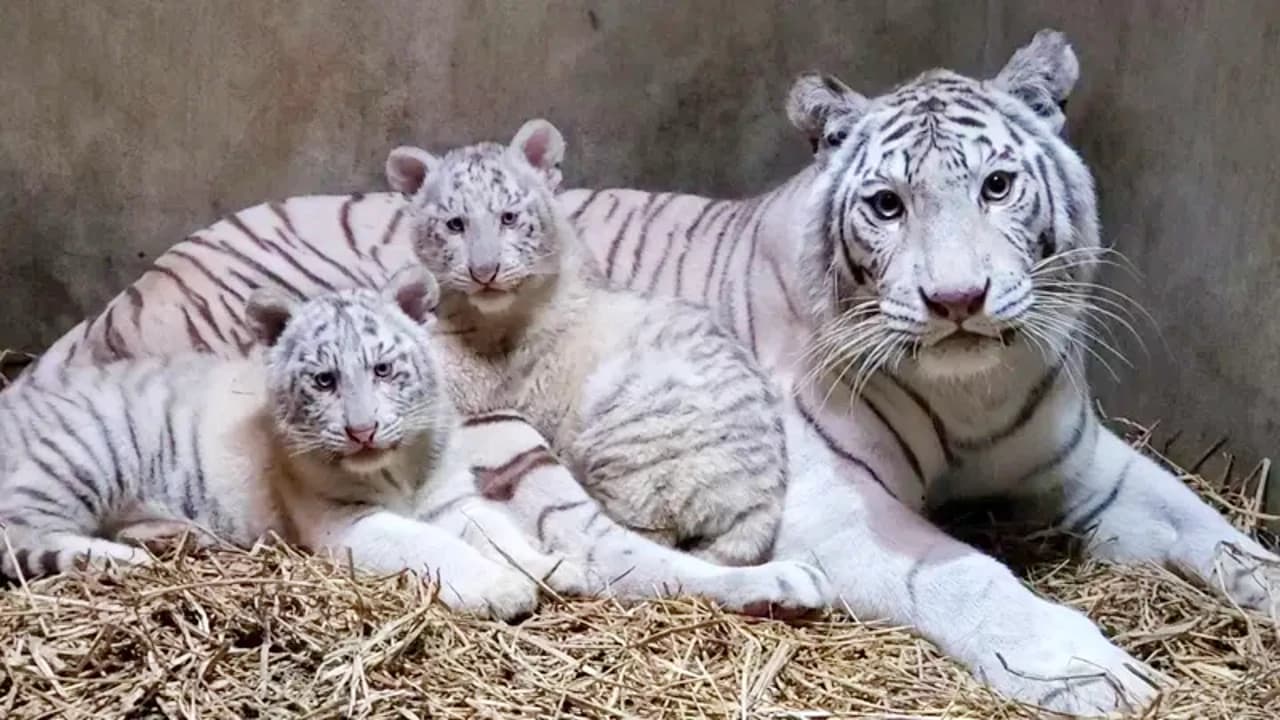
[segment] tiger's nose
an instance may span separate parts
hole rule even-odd
[[[990,285],[989,278],[981,287],[975,286],[957,289],[939,290],[927,290],[922,287],[918,290],[926,306],[935,317],[949,320],[959,323],[982,312]]]
[[[366,426],[346,426],[345,431],[348,437],[355,442],[365,446],[369,446],[372,442],[377,430],[377,423]]]
[[[499,264],[496,262],[487,262],[489,263],[470,264],[468,269],[472,279],[481,284],[487,285],[493,282],[499,271]]]

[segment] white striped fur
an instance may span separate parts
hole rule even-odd
[[[943,498],[998,493],[1029,497],[1067,524],[1089,532],[1093,554],[1118,561],[1161,563],[1178,567],[1247,607],[1268,607],[1277,585],[1276,571],[1222,556],[1224,574],[1214,572],[1219,548],[1228,546],[1274,560],[1200,501],[1167,471],[1139,455],[1095,420],[1079,370],[1086,316],[1120,312],[1110,291],[1086,285],[1099,258],[1092,190],[1080,158],[1056,135],[1079,65],[1061,35],[1042,32],[990,82],[936,72],[871,101],[838,82],[811,75],[798,82],[788,109],[815,146],[815,163],[769,193],[739,201],[629,190],[569,191],[558,199],[613,283],[707,303],[792,395],[787,422],[790,477],[778,554],[821,561],[845,606],[862,615],[912,626],[995,687],[1017,698],[1066,711],[1113,707],[1150,697],[1146,684],[1127,669],[1141,666],[1109,643],[1085,616],[1033,596],[1002,564],[952,539],[921,516]],[[196,232],[99,313],[61,338],[32,371],[54,377],[61,366],[133,355],[167,354],[195,347],[233,356],[244,352],[243,300],[252,286],[285,284],[302,296],[349,284],[373,285],[412,257],[405,202],[398,194],[302,198],[256,206]],[[970,340],[931,346],[923,366],[914,362],[924,344],[886,333],[941,327],[908,287],[913,279],[940,283],[977,278],[969,273],[995,271],[990,298],[1019,299],[1029,257],[1050,250],[1023,301],[1057,313],[1039,322],[1045,354],[1070,346],[1058,373],[1027,347],[1035,326],[988,302],[985,332],[1001,324],[1025,328],[1008,352]],[[949,190],[937,182],[956,170],[911,150],[925,118],[955,142],[959,165],[985,157],[976,128],[960,118],[977,119],[1014,151],[1014,196],[1001,218],[983,209],[977,172]],[[893,230],[865,220],[871,167],[901,188],[911,218]],[[867,380],[860,398],[809,380],[831,363]],[[881,285],[889,304],[903,302],[897,327],[878,316]],[[912,206],[934,193],[939,201],[932,223]],[[925,104],[910,128],[888,122]],[[880,354],[848,346],[879,340]],[[834,322],[838,310],[867,325]],[[1033,231],[1052,228],[1052,247]],[[943,380],[951,369],[977,375]],[[1041,206],[1031,213],[1031,191]]]

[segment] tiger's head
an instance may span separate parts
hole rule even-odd
[[[432,444],[442,444],[453,417],[453,408],[446,392],[427,329],[438,295],[435,280],[418,265],[399,271],[382,291],[355,289],[331,292],[303,303],[272,289],[259,289],[252,294],[245,310],[258,339],[266,348],[267,389],[277,428],[285,445],[295,454],[308,453],[349,472],[370,473],[386,467],[399,449],[425,439]]]
[[[1089,310],[1088,289],[1096,272],[1100,246],[1093,179],[1083,161],[1061,137],[1064,104],[1078,76],[1078,60],[1062,34],[1045,30],[1017,52],[992,80],[976,80],[945,70],[932,70],[878,98],[864,98],[833,77],[811,74],[798,78],[788,98],[788,116],[813,141],[817,178],[812,196],[802,270],[818,326],[817,351],[833,368],[854,372],[854,387],[877,369],[906,367],[925,378],[956,380],[975,379],[1026,357],[1052,362],[1080,342],[1077,330]]]
[[[524,123],[509,146],[488,142],[462,147],[439,157],[416,147],[398,147],[390,153],[385,169],[391,187],[409,196],[415,254],[436,277],[445,293],[464,297],[476,310],[488,314],[506,312],[523,291],[531,290],[559,271],[565,238],[564,223],[556,209],[554,193],[560,183],[565,144],[561,133],[546,120],[535,119]]]

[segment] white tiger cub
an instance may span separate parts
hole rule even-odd
[[[271,292],[253,296],[246,311],[268,347],[264,354],[237,361],[196,354],[65,369],[54,384],[26,378],[0,396],[0,521],[7,544],[0,568],[7,577],[42,575],[67,570],[81,558],[139,564],[149,558],[143,550],[118,542],[118,531],[145,528],[144,535],[189,523],[228,543],[247,545],[269,532],[311,548],[351,553],[357,565],[378,571],[425,570],[442,579],[441,597],[448,606],[511,618],[535,609],[538,587],[522,573],[493,561],[445,529],[413,519],[423,494],[441,480],[470,483],[470,472],[451,447],[457,421],[442,385],[427,333],[419,323],[435,285],[419,276],[398,276],[383,296],[369,289],[331,293],[297,306],[276,302]]]
[[[442,284],[440,323],[450,342],[442,343],[460,407],[468,413],[508,405],[520,408],[564,453],[589,492],[632,528],[700,556],[730,565],[753,564],[770,556],[786,485],[785,440],[777,395],[746,351],[702,309],[685,302],[606,289],[553,195],[565,146],[559,131],[545,120],[529,120],[509,146],[485,142],[454,150],[440,159],[418,148],[397,148],[386,165],[392,186],[413,197],[408,214],[416,253]]]

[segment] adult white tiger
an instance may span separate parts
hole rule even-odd
[[[793,89],[788,113],[817,149],[814,164],[769,194],[739,202],[621,190],[566,192],[560,199],[612,278],[625,285],[709,302],[779,380],[797,391],[788,440],[792,477],[778,553],[817,557],[852,611],[910,625],[991,684],[1016,697],[1066,711],[1103,710],[1152,697],[1141,664],[1110,643],[1083,615],[1035,597],[1003,565],[942,533],[919,514],[927,506],[952,497],[1009,494],[1031,499],[1054,520],[1094,532],[1093,552],[1117,561],[1151,561],[1180,566],[1243,604],[1260,608],[1280,584],[1275,569],[1218,557],[1223,543],[1272,560],[1161,468],[1133,451],[1095,421],[1079,378],[1082,321],[1099,244],[1092,181],[1080,159],[1057,135],[1064,118],[1059,109],[1078,76],[1076,57],[1060,34],[1043,31],[992,80],[980,82],[946,72],[932,71],[880,98],[866,100],[833,79],[807,75]],[[187,238],[99,314],[61,338],[33,370],[40,374],[66,363],[201,348],[232,356],[244,350],[242,305],[250,287],[272,283],[303,297],[333,285],[375,284],[411,257],[400,197],[382,194],[350,197],[308,197],[254,207]],[[830,378],[850,369],[865,393],[855,400],[847,389],[831,392]]]

